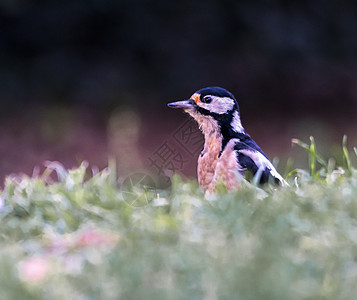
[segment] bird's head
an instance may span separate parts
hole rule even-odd
[[[205,136],[214,133],[218,133],[228,137],[234,135],[234,133],[243,133],[244,129],[241,123],[238,103],[232,93],[220,87],[207,87],[197,91],[187,100],[174,102],[167,104],[171,108],[180,108],[191,115],[196,120]]]

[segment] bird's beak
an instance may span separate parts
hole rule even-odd
[[[173,108],[190,109],[194,109],[196,105],[195,101],[193,99],[189,99],[187,100],[180,101],[169,103],[168,102],[168,107]]]

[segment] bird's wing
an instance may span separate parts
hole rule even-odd
[[[237,154],[237,158],[239,163],[241,167],[251,172],[255,175],[258,175],[260,178],[259,182],[262,183],[268,182],[271,178],[271,177],[275,179],[275,181],[279,182],[284,185],[287,184],[283,177],[279,174],[275,168],[266,156],[262,153],[260,149],[255,149],[250,145],[246,143],[240,141],[236,143],[234,148]]]

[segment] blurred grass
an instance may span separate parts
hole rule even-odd
[[[145,194],[149,201],[143,207],[133,207],[127,193],[117,183],[115,165],[111,160],[110,167],[100,172],[90,170],[85,162],[74,170],[66,170],[60,163],[50,162],[43,174],[36,177],[8,177],[1,195],[0,214],[2,225],[0,231],[0,288],[3,299],[299,299],[355,299],[357,274],[357,171],[351,163],[351,155],[346,148],[347,139],[342,140],[343,164],[338,166],[335,159],[326,160],[318,154],[314,139],[310,138],[310,146],[297,139],[293,142],[305,149],[309,156],[309,170],[296,169],[288,173],[290,187],[278,188],[272,186],[258,187],[245,182],[240,190],[206,198],[195,182],[188,182],[174,176],[172,190],[152,190],[149,194],[145,187],[135,186],[133,198]],[[53,180],[53,174],[57,174],[58,180]]]

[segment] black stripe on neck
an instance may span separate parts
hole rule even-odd
[[[210,116],[216,120],[218,124],[219,129],[222,136],[222,141],[221,150],[219,154],[219,158],[228,143],[232,138],[244,139],[248,136],[244,133],[245,132],[241,133],[234,131],[231,125],[233,119],[233,115],[236,110],[239,112],[236,102],[235,104],[231,110],[224,114],[220,114],[214,113],[208,110],[198,106],[196,108],[197,112],[201,114],[206,116]]]

